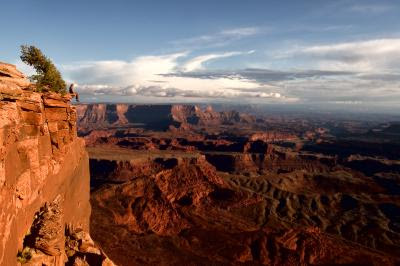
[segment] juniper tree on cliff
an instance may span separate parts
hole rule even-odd
[[[30,76],[30,80],[36,83],[38,90],[42,91],[46,89],[57,92],[62,93],[66,93],[66,84],[62,77],[60,73],[50,59],[43,54],[40,49],[34,46],[21,45],[21,55],[20,57],[23,62],[35,68],[37,74]]]

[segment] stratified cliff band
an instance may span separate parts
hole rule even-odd
[[[101,250],[96,247],[88,234],[90,213],[90,195],[88,157],[83,140],[77,137],[76,122],[76,110],[70,103],[70,96],[47,92],[47,93],[34,92],[34,86],[13,65],[0,63],[0,218],[0,265],[16,265],[21,262],[27,265],[63,265],[67,262],[89,260],[111,265]]]

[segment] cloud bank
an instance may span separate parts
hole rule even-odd
[[[123,95],[132,96],[136,95],[152,97],[182,97],[205,98],[257,98],[289,101],[293,100],[284,96],[277,87],[249,79],[242,75],[232,75],[230,76],[222,75],[218,77],[198,77],[188,74],[204,69],[204,64],[209,61],[239,55],[253,53],[251,52],[230,52],[219,54],[208,54],[195,57],[180,63],[178,61],[183,58],[187,58],[187,53],[180,53],[158,56],[146,56],[138,57],[130,61],[102,61],[80,62],[61,66],[62,71],[68,79],[79,84],[79,88],[82,94],[91,95]],[[187,73],[187,76],[172,73]]]
[[[230,57],[245,54],[247,53],[239,52],[226,52],[228,53],[216,54],[209,54],[195,57],[184,64],[183,69],[185,72],[189,72],[193,71],[202,70],[204,69],[204,63],[205,63],[211,60],[222,58]],[[255,51],[250,51],[246,54],[250,54],[254,52]]]
[[[78,83],[78,89],[82,95],[92,98],[100,95],[109,96],[111,101],[113,96],[130,97],[134,101],[136,97],[141,99],[145,97],[169,100],[175,99],[210,100],[225,99],[231,101],[242,102],[248,99],[262,103],[325,103],[353,105],[373,105],[400,106],[400,38],[385,38],[347,42],[301,45],[262,54],[253,50],[208,52],[202,54],[187,50],[170,54],[139,56],[131,60],[83,61],[60,65],[60,69],[68,81]],[[258,35],[261,29],[254,27],[225,30],[213,35],[207,35],[179,41],[186,44],[201,43],[206,45],[217,42]],[[226,64],[226,69],[216,69],[212,67],[214,62],[228,60],[233,57],[251,65],[255,57],[260,62],[279,65],[283,60],[289,67],[279,70],[262,67],[233,68]]]
[[[311,46],[309,47],[300,47],[289,56],[304,56],[310,59],[318,60],[319,66],[326,69],[364,72],[389,71],[396,69],[400,69],[400,39],[378,39],[374,40],[341,43],[337,44]]]

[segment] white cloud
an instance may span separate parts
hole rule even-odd
[[[240,39],[247,38],[257,35],[265,31],[258,27],[241,27],[237,28],[226,29],[213,34],[197,36],[173,41],[172,44],[178,47],[188,49],[201,49],[213,47],[220,47],[225,46],[235,41],[242,40]]]
[[[298,45],[274,54],[269,58],[273,62],[289,62],[293,70],[287,70],[281,75],[272,72],[261,75],[254,71],[246,75],[261,81],[265,79],[268,84],[280,87],[286,96],[299,98],[303,101],[311,103],[319,102],[341,104],[350,103],[354,104],[377,105],[385,107],[400,104],[400,48],[400,38],[385,38],[348,42],[333,43],[318,45]]]
[[[304,61],[311,62],[320,69],[327,70],[355,71],[362,72],[391,71],[395,69],[400,69],[400,39],[396,38],[390,39],[379,39],[363,41],[347,42],[334,44],[297,47],[291,51],[284,54],[285,58],[300,59],[303,57]]]
[[[346,102],[384,105],[390,102],[393,103],[400,104],[400,79],[396,81],[362,79],[362,76],[356,75],[346,77],[329,77],[327,76],[316,79],[302,79],[284,80],[272,82],[271,85],[283,88],[285,92],[293,97],[299,98],[306,102],[312,103],[325,102],[337,103],[337,104]]]
[[[283,96],[279,93],[268,93],[260,91],[254,90],[229,89],[219,90],[200,90],[168,88],[163,88],[159,86],[143,87],[136,86],[133,86],[123,89],[118,93],[125,95],[136,95],[152,97],[192,97],[199,98],[236,98],[240,97],[251,98],[278,99],[287,101],[293,99],[288,99]]]
[[[178,53],[159,56],[140,56],[131,61],[114,60],[112,61],[98,61],[78,62],[68,65],[62,65],[61,70],[65,73],[66,77],[72,81],[89,84],[93,84],[97,83],[118,86],[127,86],[133,83],[140,83],[145,84],[149,80],[158,78],[156,75],[173,72],[178,65],[177,59],[186,55],[184,51],[183,53]]]
[[[128,61],[120,60],[76,62],[68,65],[61,65],[60,69],[67,80],[79,83],[78,90],[89,97],[96,95],[104,96],[117,95],[122,97],[133,96],[137,99],[169,97],[168,101],[185,98],[210,99],[231,99],[240,101],[246,98],[265,102],[270,101],[289,102],[296,101],[345,104],[345,103],[393,105],[400,104],[400,38],[382,39],[301,46],[288,49],[279,55],[263,59],[271,62],[286,61],[292,69],[277,71],[261,68],[226,70],[207,70],[207,62],[233,56],[250,54],[255,51],[244,52],[240,51],[229,52],[209,53],[193,57],[187,52],[159,55],[140,56]],[[220,36],[234,34],[241,31],[243,36],[254,33],[250,30],[236,30],[220,32]],[[211,38],[204,38],[207,42]]]
[[[255,52],[253,50],[246,53],[242,52],[229,52],[218,54],[208,54],[199,56],[192,59],[185,63],[183,67],[183,71],[188,72],[192,71],[203,70],[204,68],[204,63],[211,60],[216,59],[230,57],[245,54],[250,54]]]
[[[205,97],[226,98],[251,97],[277,99],[285,99],[278,87],[261,84],[254,80],[247,79],[239,75],[227,77],[223,76],[216,78],[203,78],[187,76],[167,75],[184,69],[187,71],[202,69],[204,63],[209,60],[243,54],[248,54],[254,52],[233,52],[218,54],[209,54],[200,56],[190,59],[184,63],[180,63],[180,58],[187,57],[187,52],[156,56],[144,56],[138,57],[130,61],[103,61],[81,62],[61,66],[61,70],[67,79],[79,84],[78,89],[82,94],[136,95],[156,97]]]
[[[244,27],[240,28],[237,28],[229,29],[221,31],[220,35],[224,35],[241,36],[250,36],[258,34],[261,31],[260,28],[256,27]]]

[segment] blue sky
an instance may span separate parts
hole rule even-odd
[[[23,0],[19,1],[2,1],[0,21],[2,26],[0,60],[17,64],[27,75],[32,72],[18,60],[20,44],[35,44],[56,63],[67,81],[77,83],[83,99],[89,101],[142,101],[153,102],[184,101],[220,101],[291,104],[296,103],[352,106],[397,107],[400,102],[400,1],[356,1],[352,0],[334,1],[260,1],[256,0],[242,1],[235,0],[203,1],[52,1],[44,0],[32,1]]]

